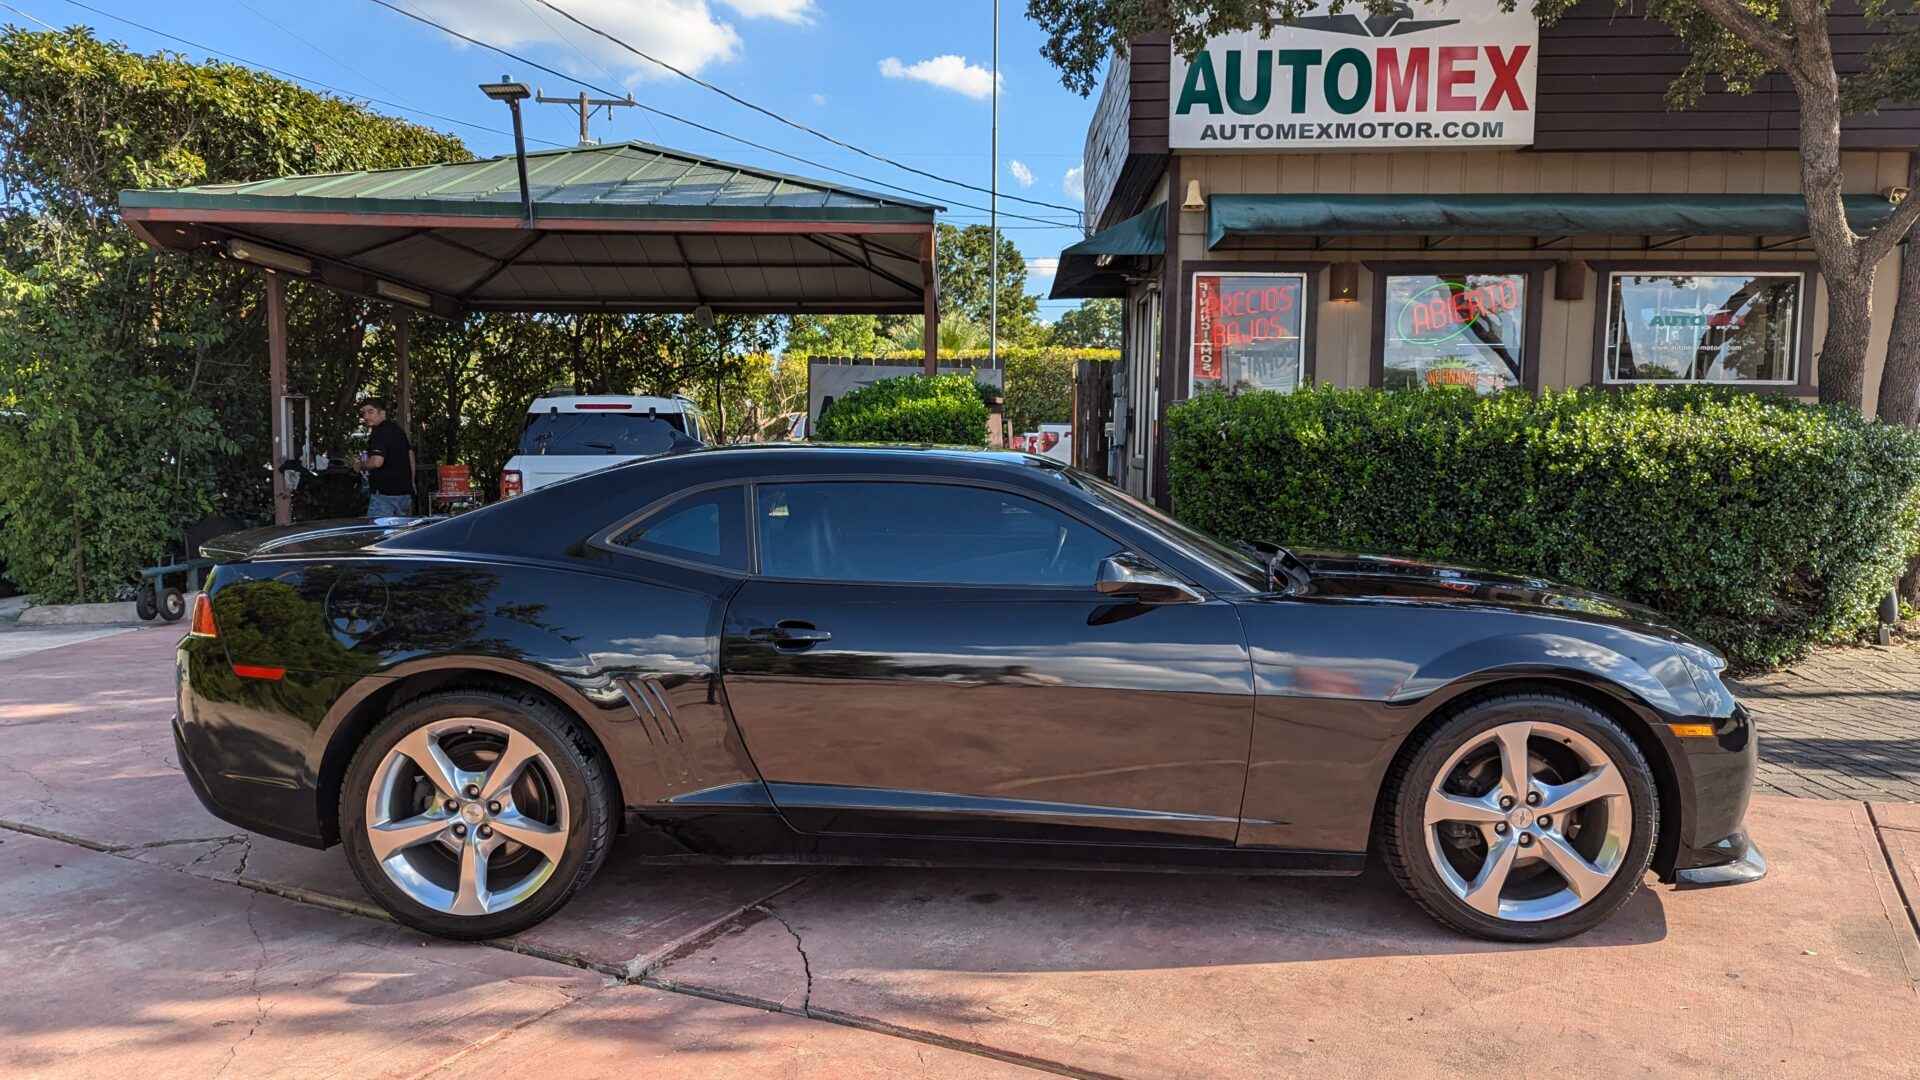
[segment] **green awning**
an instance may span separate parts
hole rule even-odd
[[[1220,194],[1209,200],[1209,248],[1232,246],[1234,241],[1279,235],[1328,236],[1377,236],[1381,235],[1570,237],[1575,236],[1803,236],[1807,231],[1806,205],[1802,196],[1755,194],[1703,195],[1654,193],[1650,194],[1526,194],[1392,195]],[[1856,230],[1872,228],[1893,211],[1885,197],[1855,194],[1845,199],[1849,219]]]
[[[1050,294],[1051,299],[1107,297],[1125,297],[1127,286],[1122,271],[1114,264],[1118,259],[1159,256],[1165,250],[1166,206],[1163,202],[1063,250]]]

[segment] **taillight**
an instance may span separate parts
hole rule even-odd
[[[218,638],[218,630],[214,621],[210,598],[207,593],[201,592],[196,595],[195,604],[189,631],[189,636],[208,638]]]
[[[503,470],[500,477],[499,486],[499,497],[503,499],[519,495],[524,491],[522,475],[519,470]]]
[[[1058,444],[1060,436],[1057,432],[1043,432],[1040,436],[1042,452],[1050,451]]]

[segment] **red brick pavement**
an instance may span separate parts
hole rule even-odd
[[[1730,680],[1730,686],[1756,716],[1761,761],[1755,790],[1808,798],[1920,802],[1920,644],[1898,643],[1888,647],[1839,647],[1822,649],[1789,668],[1748,679]]]

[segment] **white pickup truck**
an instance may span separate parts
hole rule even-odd
[[[504,499],[614,464],[701,444],[705,437],[701,414],[693,402],[682,396],[664,397],[601,395],[582,396],[571,395],[538,398],[531,404],[516,454],[502,468],[498,494]]]

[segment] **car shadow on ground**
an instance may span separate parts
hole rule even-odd
[[[1378,864],[1358,878],[1252,877],[1224,875],[1018,869],[928,869],[850,868],[816,871],[806,882],[762,905],[807,942],[808,951],[865,970],[895,966],[986,973],[1100,971],[1279,964],[1393,956],[1433,957],[1544,948],[1604,948],[1648,944],[1668,935],[1663,903],[1652,879],[1614,916],[1583,936],[1546,945],[1488,942],[1466,936],[1432,921],[1401,890]],[[760,921],[749,911],[743,921]]]

